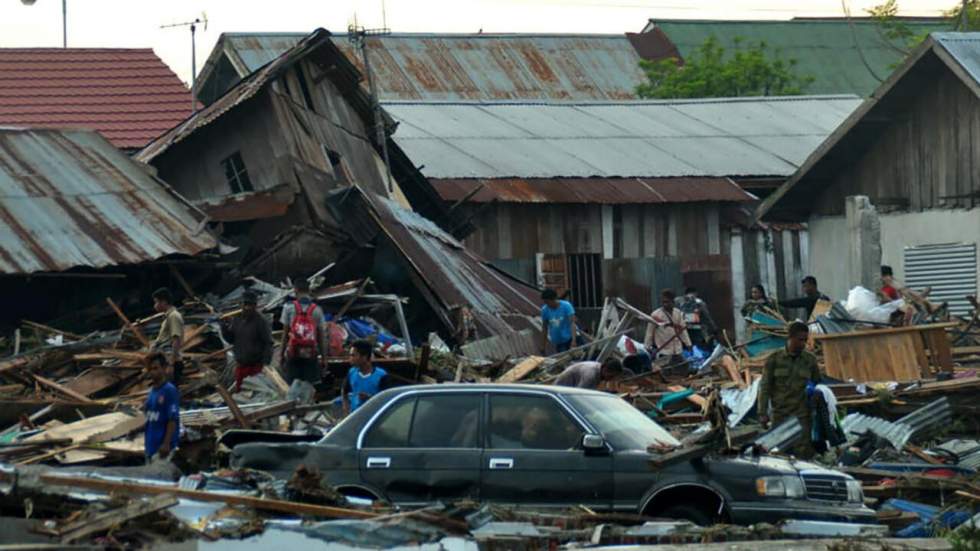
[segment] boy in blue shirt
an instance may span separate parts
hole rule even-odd
[[[342,392],[342,400],[344,415],[351,413],[376,394],[387,387],[387,375],[386,371],[372,364],[373,344],[365,340],[359,340],[353,343],[351,359],[351,367],[344,382]]]
[[[144,409],[146,419],[144,439],[144,447],[147,463],[151,462],[156,457],[168,460],[177,447],[179,438],[179,394],[175,386],[168,380],[167,365],[165,356],[158,352],[150,355],[147,359],[148,371],[152,384]]]
[[[575,310],[569,301],[559,300],[556,291],[552,289],[547,289],[542,292],[541,298],[545,301],[541,311],[542,321],[542,340],[541,353],[547,355],[547,343],[549,339],[558,353],[569,350],[577,340],[577,334]]]

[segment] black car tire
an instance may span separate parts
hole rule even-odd
[[[688,520],[699,526],[709,526],[714,524],[712,515],[695,506],[689,505],[676,505],[668,508],[656,516],[659,517],[680,520]]]

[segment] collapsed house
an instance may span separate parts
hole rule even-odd
[[[980,233],[980,177],[975,165],[980,142],[975,132],[980,108],[980,33],[935,33],[812,153],[798,171],[757,209],[756,216],[771,221],[807,222],[809,229],[809,271],[819,279],[823,291],[833,297],[843,297],[856,282],[876,287],[878,264],[892,265],[896,278],[906,286],[917,288],[932,287],[931,301],[948,303],[952,314],[965,314],[972,308],[965,297],[976,294],[980,267],[976,259]],[[876,211],[877,231],[866,223],[851,225],[854,218],[844,211],[847,196],[865,195],[872,205],[858,210]]]
[[[49,320],[67,314],[66,326],[72,326],[82,312],[75,311],[113,295],[122,300],[123,290],[137,291],[132,295],[146,297],[172,267],[179,264],[194,272],[200,260],[193,258],[219,246],[217,240],[205,229],[205,215],[94,131],[75,130],[1,128],[0,133],[0,277],[5,282],[1,324],[8,328],[20,319]],[[84,289],[66,286],[65,281],[86,282]]]
[[[329,32],[321,28],[229,90],[223,96],[147,146],[135,157],[154,166],[162,177],[201,208],[221,227],[223,237],[240,248],[238,274],[260,275],[270,279],[315,272],[332,263],[337,263],[327,276],[341,282],[370,275],[376,283],[415,299],[420,309],[425,303],[436,311],[409,309],[408,318],[427,321],[417,328],[451,328],[449,309],[466,305],[488,317],[481,322],[486,329],[503,327],[488,321],[516,314],[523,316],[535,313],[523,298],[515,308],[481,303],[482,286],[500,277],[438,227],[454,228],[443,202],[395,142],[377,143],[375,136],[375,113],[369,96],[360,86],[360,74],[336,46]],[[376,220],[372,232],[361,232],[358,239],[350,240],[349,220],[359,216],[345,204],[338,210],[327,207],[331,193],[347,194],[353,191],[370,198],[362,210],[372,203],[388,205],[403,219],[417,216],[425,231],[449,247],[437,266],[453,266],[452,255],[462,255],[480,275],[467,283],[455,278],[449,285],[432,287],[415,278],[412,293],[405,273],[418,274],[416,251],[402,252],[394,262],[375,253],[376,239],[394,239]],[[461,294],[453,289],[475,284],[480,291]],[[530,287],[514,282],[523,289],[514,296],[527,297]],[[394,123],[381,113],[387,133]],[[385,152],[390,160],[390,171],[385,164]]]

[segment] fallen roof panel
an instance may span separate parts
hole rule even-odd
[[[17,274],[64,270],[81,266],[98,268],[111,265],[140,263],[173,254],[193,255],[217,246],[215,239],[204,230],[204,215],[94,131],[0,128],[0,274]]]

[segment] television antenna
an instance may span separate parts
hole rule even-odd
[[[374,118],[376,140],[381,147],[384,162],[386,169],[386,180],[388,192],[393,194],[393,188],[391,170],[387,144],[387,139],[381,106],[378,97],[376,84],[370,66],[367,44],[367,37],[391,35],[391,30],[386,27],[375,29],[368,29],[357,25],[355,14],[355,22],[348,27],[348,38],[351,44],[360,49],[367,79]]]
[[[161,25],[160,29],[176,28],[181,27],[189,27],[191,39],[192,75],[191,91],[192,93],[192,112],[196,112],[197,103],[196,96],[196,80],[197,76],[196,65],[196,30],[198,25],[203,25],[203,31],[207,32],[207,27],[208,21],[206,13],[202,12],[201,16],[191,21],[176,23],[165,25]]]

